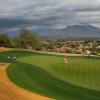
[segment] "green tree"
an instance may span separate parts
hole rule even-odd
[[[13,42],[11,38],[6,34],[0,34],[0,47],[13,47]]]
[[[40,49],[41,47],[41,41],[40,37],[35,34],[37,33],[30,32],[26,27],[22,27],[21,30],[21,31],[20,35],[16,38],[17,42],[17,47],[26,48],[27,44],[28,45],[32,46],[33,49]]]

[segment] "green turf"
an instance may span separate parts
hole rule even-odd
[[[8,55],[16,55],[17,57],[17,61],[13,62],[14,61],[10,61],[11,63],[7,70],[7,73],[10,79],[17,85],[30,91],[38,93],[42,95],[54,98],[57,100],[100,100],[100,84],[99,86],[100,80],[100,58],[92,57],[94,58],[78,57],[71,57],[70,61],[69,62],[65,64],[63,60],[63,57],[57,56],[43,55],[37,54],[30,52],[14,51],[10,51],[12,52],[6,52],[0,53],[0,61],[7,62],[6,58],[2,58],[5,57]]]
[[[19,61],[23,62],[27,62],[27,63],[39,66],[42,68],[43,68],[51,74],[54,75],[58,78],[60,78],[60,79],[70,83],[73,84],[87,88],[93,89],[96,90],[100,90],[100,58],[93,57],[89,58],[85,57],[71,57],[71,58],[68,63],[64,63],[63,57],[50,56],[46,56],[40,55],[41,56],[35,55],[33,56],[25,57],[18,59]]]
[[[8,60],[7,57],[9,56],[13,57],[14,56],[16,56],[17,58],[22,57],[28,56],[26,57],[33,55],[35,55],[35,53],[27,51],[21,51],[23,50],[19,51],[21,50],[18,50],[14,51],[10,51],[0,52],[0,62],[12,62],[12,60]]]
[[[13,63],[10,67],[9,66],[7,72],[10,79],[16,84],[21,87],[31,91],[34,92],[39,93],[39,94],[53,98],[57,100],[100,100],[100,92],[90,90],[75,86],[67,83],[56,78],[55,78],[51,75],[41,68],[37,66],[29,64],[16,62],[17,63]]]

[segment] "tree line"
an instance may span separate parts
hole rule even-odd
[[[23,48],[24,49],[30,47],[33,49],[39,50],[42,49],[42,41],[41,43],[42,39],[34,33],[28,30],[27,28],[23,27],[22,29],[21,27],[20,34],[18,36],[14,37],[12,37],[6,34],[0,34],[0,47],[4,47],[15,48]]]

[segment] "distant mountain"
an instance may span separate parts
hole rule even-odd
[[[62,29],[34,29],[30,31],[36,32],[39,36],[46,37],[56,37],[54,36],[59,37],[100,37],[100,28],[95,27],[90,25],[75,25],[71,26],[67,26],[66,28]],[[19,32],[17,31],[15,32],[9,33],[9,34],[14,36],[19,34]]]
[[[63,36],[76,37],[100,37],[100,28],[95,27],[90,25],[87,26],[83,25],[72,25],[74,26],[69,26],[62,30],[62,34]]]

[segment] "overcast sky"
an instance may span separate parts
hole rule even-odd
[[[7,31],[11,30],[15,30],[24,25],[25,26],[27,26],[31,28],[59,28],[63,28],[69,25],[82,24],[89,25],[93,25],[99,27],[100,27],[100,0],[0,0],[0,31],[4,32]]]

